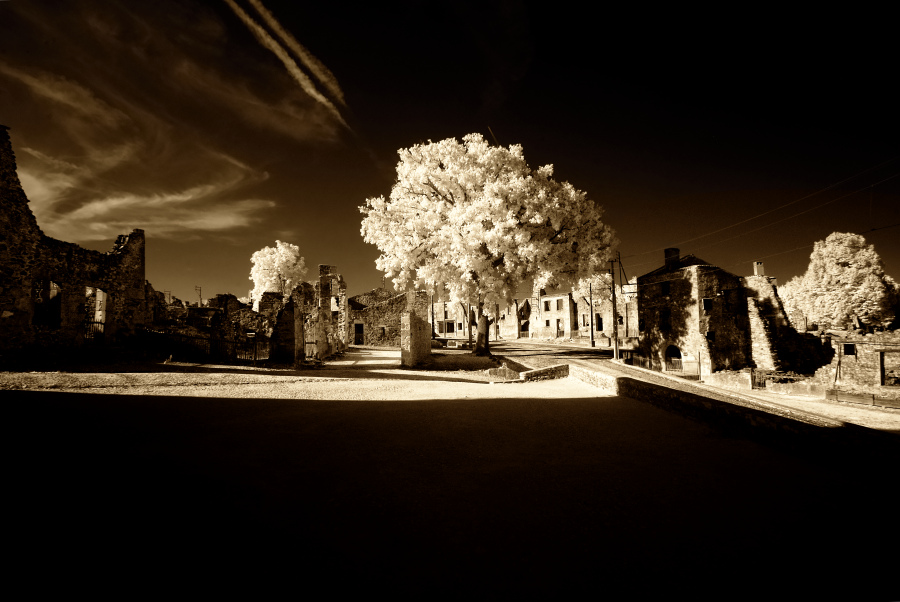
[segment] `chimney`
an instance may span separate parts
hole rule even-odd
[[[677,269],[680,257],[678,248],[666,248],[664,251],[665,263],[665,267],[671,269]]]
[[[763,262],[759,261],[755,261],[753,265],[754,265],[754,275],[757,276],[764,276],[764,267]]]

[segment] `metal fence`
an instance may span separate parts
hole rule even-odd
[[[101,345],[105,343],[105,322],[89,321],[84,323],[83,333],[85,342],[91,344]]]

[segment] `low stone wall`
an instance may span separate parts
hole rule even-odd
[[[613,395],[618,394],[618,377],[601,372],[589,370],[574,365],[570,366],[569,375],[577,379],[594,386]]]
[[[752,374],[748,371],[722,371],[703,375],[703,381],[713,386],[735,390],[752,390]]]
[[[819,398],[824,398],[827,386],[810,382],[778,383],[767,381],[765,391],[785,395],[792,395],[809,396]]]
[[[705,422],[729,432],[782,444],[807,453],[830,450],[864,454],[881,453],[889,449],[895,451],[899,441],[896,436],[810,413],[780,407],[741,397],[726,398],[711,392],[706,396],[701,390],[696,393],[678,388],[676,383],[671,387],[618,374],[612,371],[592,370],[571,366],[569,375],[599,388],[608,394],[629,397],[687,417]]]
[[[570,375],[570,367],[567,363],[558,365],[526,371],[520,374],[520,378],[525,381],[529,381],[545,379],[565,378]]]

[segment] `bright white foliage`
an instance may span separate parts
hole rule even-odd
[[[884,264],[872,245],[867,245],[864,237],[860,235],[834,232],[824,240],[816,242],[805,275],[794,278],[779,289],[779,295],[787,311],[800,310],[809,322],[834,326],[842,326],[850,321],[851,316],[856,315],[865,323],[876,325],[888,325],[894,318],[893,304],[895,293],[894,280],[884,274]]]
[[[610,285],[613,277],[607,272],[593,275],[579,280],[573,288],[573,294],[580,303],[581,298],[586,301],[592,298],[594,303],[612,300],[612,289]],[[628,301],[635,296],[636,286],[636,277],[632,277],[630,281],[624,287],[619,284],[615,284],[616,294],[616,303],[617,311],[624,312]]]
[[[369,198],[360,210],[365,215],[360,230],[366,242],[375,244],[382,253],[375,265],[393,279],[395,290],[415,288],[433,291],[446,289],[452,300],[475,305],[483,304],[485,314],[492,313],[495,304],[506,307],[521,286],[534,279],[538,287],[550,284],[570,286],[605,267],[610,249],[615,243],[613,231],[601,222],[602,209],[569,183],[552,180],[553,167],[549,164],[532,171],[525,162],[521,145],[491,146],[478,133],[465,136],[462,143],[453,138],[400,150],[397,177],[389,198]]]
[[[266,247],[254,253],[251,257],[252,266],[249,278],[255,284],[251,294],[254,305],[254,310],[258,310],[260,298],[264,292],[280,292],[285,298],[302,279],[306,272],[305,260],[300,254],[299,246],[276,240],[276,247]]]

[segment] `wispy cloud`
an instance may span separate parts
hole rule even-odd
[[[166,193],[138,194],[129,192],[95,197],[69,212],[50,212],[38,216],[43,230],[51,236],[77,242],[108,240],[118,234],[136,228],[146,229],[156,237],[176,237],[188,238],[204,233],[214,233],[251,226],[261,221],[266,211],[276,206],[275,201],[255,198],[227,198],[244,182],[244,178],[233,174],[186,189]],[[41,189],[41,183],[48,181],[47,174],[35,174],[23,170],[22,183],[29,197],[54,192]],[[29,188],[37,182],[37,188]]]
[[[316,89],[315,85],[312,81],[300,68],[285,49],[260,25],[232,0],[225,0],[231,9],[248,28],[262,45],[278,57],[289,73],[307,94],[328,110],[338,122],[348,129],[352,131],[332,102]]]
[[[0,60],[0,73],[25,84],[35,95],[62,105],[69,111],[89,120],[97,126],[115,128],[128,118],[120,111],[112,107],[99,98],[87,88],[62,76],[45,72],[29,73]]]
[[[334,105],[306,78],[312,93],[293,82],[305,76],[295,62],[288,76],[274,60],[258,65],[229,35],[221,6],[165,1],[161,5],[77,3],[64,17],[27,3],[13,5],[16,21],[0,42],[0,89],[4,103],[3,123],[12,126],[20,180],[41,228],[50,236],[73,242],[107,241],[133,228],[145,228],[151,236],[190,239],[215,234],[217,238],[237,235],[272,218],[283,183],[260,190],[255,187],[269,178],[261,166],[278,162],[300,142],[307,144],[334,143],[346,125]],[[40,40],[52,35],[58,50],[50,57],[29,51]],[[319,69],[314,77],[327,79],[331,72]],[[294,63],[282,47],[279,57]],[[331,95],[340,88],[322,88]],[[270,45],[281,47],[269,35]]]

